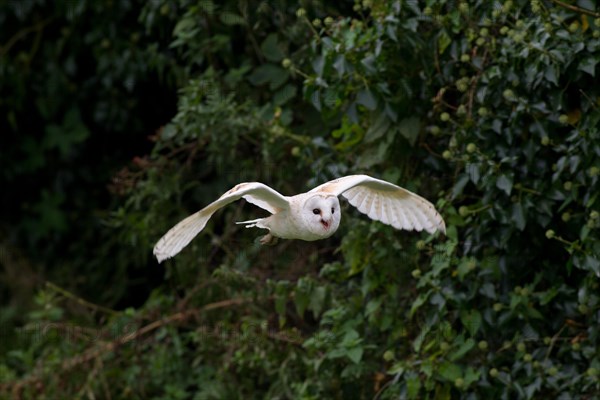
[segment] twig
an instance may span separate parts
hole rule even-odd
[[[0,58],[6,55],[11,48],[13,46],[21,39],[28,35],[28,34],[32,32],[41,31],[45,26],[51,22],[54,18],[52,17],[39,22],[32,26],[23,29],[12,36],[4,46],[0,47]]]
[[[550,0],[554,3],[562,7],[569,9],[578,13],[584,14],[598,18],[600,17],[600,13],[595,12],[591,10],[583,8],[573,5],[565,3],[559,0]]]
[[[143,336],[164,326],[177,322],[182,322],[193,316],[201,313],[207,311],[243,304],[254,301],[254,298],[234,298],[208,304],[202,307],[179,312],[162,319],[153,322],[131,333],[122,336],[111,342],[102,344],[89,349],[80,354],[62,362],[56,373],[63,373],[89,361],[99,358],[103,355],[114,351],[119,347]],[[42,373],[36,373],[14,384],[12,391],[14,398],[19,398],[19,394],[22,388],[32,384],[40,380]],[[10,383],[5,383],[0,386],[0,393],[10,387]]]
[[[76,302],[85,307],[112,315],[119,315],[120,313],[114,310],[98,305],[92,303],[64,289],[49,281],[46,281],[46,286],[51,289]]]

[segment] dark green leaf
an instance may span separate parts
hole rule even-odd
[[[285,57],[278,45],[277,38],[277,34],[273,33],[268,35],[261,45],[261,49],[266,59],[272,62],[278,62],[280,61]]]
[[[501,190],[502,190],[508,195],[510,195],[512,190],[513,184],[513,178],[505,174],[502,174],[497,178],[496,183],[496,187]]]
[[[400,121],[398,126],[400,133],[410,142],[411,146],[415,143],[419,133],[421,125],[419,117],[410,117],[404,119]]]
[[[356,100],[357,103],[366,107],[366,108],[370,110],[374,110],[375,109],[377,105],[377,101],[375,97],[372,92],[368,89],[363,89],[358,92]]]

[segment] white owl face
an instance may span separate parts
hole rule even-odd
[[[338,228],[341,220],[341,213],[339,201],[337,196],[326,196],[318,194],[309,198],[304,204],[302,213],[308,229],[313,233],[323,238],[331,236]]]

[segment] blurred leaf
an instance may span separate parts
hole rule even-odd
[[[267,60],[273,62],[277,62],[281,61],[284,57],[283,52],[279,49],[277,35],[278,34],[272,33],[267,36],[267,38],[261,43],[261,49],[263,53]]]
[[[402,135],[407,139],[413,147],[420,131],[421,124],[419,118],[415,117],[410,117],[405,119],[404,119],[399,122],[399,130]]]

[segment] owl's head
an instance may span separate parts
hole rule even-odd
[[[305,202],[302,210],[305,221],[309,230],[316,235],[322,238],[330,237],[338,228],[341,220],[340,204],[337,196],[317,194],[308,198]]]

